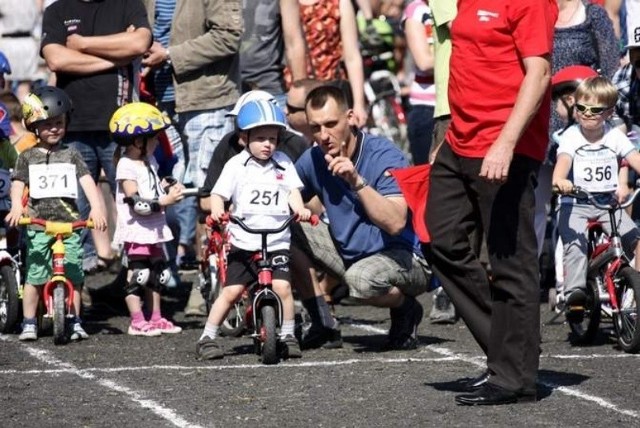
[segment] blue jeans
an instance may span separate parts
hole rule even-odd
[[[428,157],[431,145],[434,126],[434,107],[426,105],[412,105],[407,118],[407,130],[410,147],[414,165],[424,164],[428,163]]]
[[[103,169],[110,185],[112,195],[115,195],[116,184],[115,179],[115,166],[113,163],[113,156],[117,145],[112,140],[108,131],[75,131],[66,133],[65,141],[69,146],[73,147],[80,153],[88,168],[94,180],[97,184],[100,174]],[[94,266],[97,262],[97,255],[93,241],[90,232],[86,229],[82,231],[81,241],[84,251],[84,264],[85,270]],[[81,218],[88,218],[91,208],[82,188],[79,185],[77,203]]]

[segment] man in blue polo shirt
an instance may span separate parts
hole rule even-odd
[[[328,348],[342,346],[338,324],[330,315],[329,309],[320,292],[314,272],[316,266],[348,285],[351,297],[371,306],[390,308],[391,327],[383,350],[417,348],[416,328],[423,318],[423,309],[414,297],[427,290],[431,273],[412,227],[406,202],[394,178],[387,172],[391,169],[407,167],[408,163],[401,151],[389,140],[359,132],[355,129],[356,119],[341,90],[332,86],[320,86],[309,93],[305,104],[308,123],[317,146],[306,151],[296,162],[296,169],[305,187],[302,193],[306,201],[317,195],[324,206],[329,223],[310,228],[303,224],[294,229],[292,251],[293,263],[300,276],[295,282],[312,319],[312,327],[303,335],[302,345],[307,348],[323,347]]]

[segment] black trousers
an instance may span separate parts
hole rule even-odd
[[[490,382],[512,391],[535,394],[537,372],[539,364],[540,329],[539,324],[539,272],[534,221],[535,200],[534,191],[539,163],[527,157],[515,155],[505,184],[493,184],[479,177],[482,159],[461,157],[455,154],[445,141],[431,169],[430,187],[426,218],[432,241],[433,267],[456,308],[487,357],[488,368],[493,373]],[[489,279],[468,238],[476,233],[485,236],[493,276]]]

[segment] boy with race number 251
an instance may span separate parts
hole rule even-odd
[[[37,145],[19,154],[12,177],[11,194],[11,210],[5,219],[10,226],[16,226],[23,213],[22,197],[25,186],[29,186],[28,216],[61,222],[71,222],[79,220],[80,215],[76,203],[79,182],[92,207],[90,216],[98,230],[106,230],[107,225],[104,206],[99,192],[86,165],[79,152],[62,144],[68,122],[68,114],[71,109],[71,102],[65,92],[55,87],[46,86],[27,95],[22,106],[26,128],[37,135]],[[27,272],[23,298],[23,308],[24,320],[19,340],[37,340],[36,312],[42,287],[51,276],[51,245],[54,238],[41,231],[28,229],[26,233],[27,251]],[[80,292],[84,281],[84,274],[82,268],[83,252],[79,233],[73,233],[64,240],[66,250],[64,263],[66,274],[74,285],[73,302],[74,319],[72,323],[71,340],[87,339],[88,335],[82,327],[80,318],[81,296]]]
[[[621,161],[625,159],[635,171],[640,172],[640,154],[624,133],[606,122],[612,115],[618,96],[617,88],[606,78],[598,76],[585,79],[577,88],[574,95],[576,124],[568,128],[559,139],[556,165],[553,174],[553,184],[563,194],[570,193],[575,185],[595,194],[606,203],[613,197],[623,197],[617,193],[621,185],[618,174]],[[564,292],[566,304],[569,309],[568,317],[583,310],[586,298],[587,246],[587,220],[596,219],[608,227],[609,219],[607,211],[595,207],[580,199],[563,195],[561,199],[558,223],[558,228],[564,247]],[[636,254],[640,255],[640,232],[625,211],[621,209],[618,229],[622,236],[623,246],[629,255],[634,246]],[[640,257],[636,257],[636,270],[640,269]]]

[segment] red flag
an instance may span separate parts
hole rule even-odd
[[[412,212],[413,216],[412,222],[414,230],[421,242],[426,243],[430,242],[430,238],[425,221],[425,215],[429,184],[430,165],[426,164],[424,165],[414,166],[405,168],[390,170],[390,174],[395,178],[404,196],[408,206]]]

